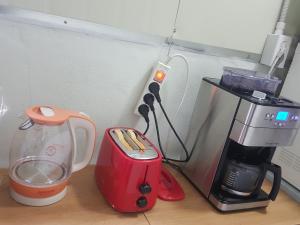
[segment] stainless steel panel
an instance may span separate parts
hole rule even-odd
[[[230,134],[230,138],[240,144],[246,146],[261,146],[261,147],[265,146],[269,147],[276,146],[287,146],[292,145],[296,136],[298,129],[290,129],[284,128],[278,129],[274,128],[254,127],[249,126],[242,123],[236,120],[235,119],[233,127]]]
[[[261,127],[270,128],[285,129],[289,128],[292,129],[300,127],[300,121],[291,118],[297,116],[300,118],[300,109],[294,108],[288,108],[268,106],[258,105],[247,101],[243,99],[240,104],[236,117],[236,121],[237,120],[242,123],[248,125],[252,127]],[[276,116],[279,111],[284,111],[289,113],[288,120],[286,121],[275,121]],[[267,117],[269,114],[270,118]],[[273,118],[270,117],[273,115]],[[281,122],[281,126],[279,126]]]
[[[258,208],[262,207],[266,207],[268,206],[270,201],[269,200],[263,201],[259,201],[249,202],[234,204],[225,204],[216,199],[214,195],[210,195],[209,197],[209,201],[217,208],[222,211],[231,211],[245,209]]]
[[[202,191],[204,195],[208,197],[224,146],[226,141],[235,112],[240,98],[231,94],[205,81],[202,81],[198,96],[196,102],[194,111],[192,116],[189,134],[188,133],[187,148],[190,149],[195,149],[189,162],[181,165],[183,173]]]

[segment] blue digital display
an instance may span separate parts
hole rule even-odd
[[[287,121],[288,119],[289,113],[288,112],[280,111],[277,113],[276,120],[281,121]]]

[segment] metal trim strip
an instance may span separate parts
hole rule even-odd
[[[209,197],[209,201],[218,209],[221,211],[231,211],[247,209],[255,208],[266,207],[269,205],[270,200],[260,201],[253,202],[249,202],[233,204],[226,204],[221,202],[217,199],[211,194]]]
[[[53,15],[32,10],[23,9],[16,7],[0,5],[0,19],[2,19],[25,24],[29,24],[47,28],[63,30],[75,32],[103,38],[150,46],[162,46],[166,47],[170,45],[177,50],[198,53],[220,57],[234,57],[234,58],[255,63],[259,62],[261,56],[260,54],[245,52],[237,50],[207,45],[183,40],[175,39],[170,40],[170,38],[157,35],[126,31],[127,30],[119,28],[87,21],[60,16]]]

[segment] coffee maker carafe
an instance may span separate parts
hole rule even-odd
[[[273,174],[274,179],[271,190],[268,195],[269,200],[275,200],[278,193],[280,189],[281,173],[281,168],[277,165],[268,162],[266,157],[270,154],[272,150],[268,148],[258,147],[249,147],[240,145],[234,141],[230,141],[230,146],[228,150],[228,157],[225,163],[223,172],[222,173],[220,181],[220,188],[221,190],[230,194],[234,197],[246,198],[253,197],[259,194],[262,187],[263,182],[268,171]]]
[[[190,151],[191,157],[189,161],[180,165],[182,172],[207,199],[220,211],[230,211],[255,208],[268,206],[270,200],[274,201],[280,188],[281,176],[281,168],[272,163],[272,158],[277,146],[287,146],[292,145],[300,126],[298,119],[300,115],[300,104],[287,99],[268,96],[264,99],[250,95],[222,86],[219,79],[204,78],[201,84],[192,117],[191,124],[186,145]],[[268,171],[273,174],[273,178],[271,191],[267,193],[261,187]]]

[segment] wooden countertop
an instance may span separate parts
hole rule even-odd
[[[0,170],[0,225],[42,225],[46,224],[51,225],[74,225],[78,224],[85,225],[113,225],[132,224],[145,225],[149,224],[158,225],[187,225],[191,224],[220,225],[268,225],[272,224],[277,225],[293,225],[300,224],[300,204],[294,201],[281,191],[275,202],[272,202],[268,208],[248,211],[229,213],[221,213],[216,210],[204,199],[202,195],[193,188],[179,172],[170,169],[182,186],[186,194],[186,198],[182,201],[176,202],[167,202],[158,200],[153,209],[147,212],[138,214],[133,213],[127,214],[122,214],[115,211],[107,204],[99,192],[94,181],[94,167],[90,166],[72,175],[67,194],[64,199],[59,202],[49,206],[41,207],[31,207],[20,205],[10,198],[8,190],[8,178],[6,170]],[[266,184],[267,189],[270,185]]]

